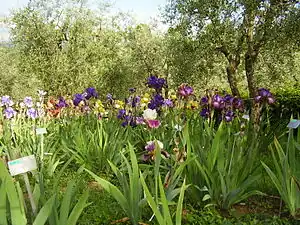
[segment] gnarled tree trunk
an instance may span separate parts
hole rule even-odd
[[[240,97],[240,93],[238,89],[237,84],[236,74],[237,68],[239,63],[238,63],[234,60],[233,60],[229,62],[229,64],[226,69],[227,74],[227,78],[229,83],[232,94],[234,96]]]

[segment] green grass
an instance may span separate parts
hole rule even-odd
[[[285,214],[283,218],[279,218],[276,211],[271,207],[276,207],[272,201],[264,201],[263,197],[254,197],[250,200],[245,201],[246,206],[257,212],[253,212],[242,214],[237,213],[236,210],[232,209],[227,213],[223,213],[213,208],[208,208],[204,209],[201,205],[197,207],[185,202],[184,207],[183,224],[192,225],[269,225],[296,225],[300,224],[300,221],[292,219]],[[123,211],[113,197],[108,194],[88,176],[82,173],[78,178],[82,181],[80,187],[83,190],[88,188],[90,192],[88,203],[92,204],[85,208],[78,222],[78,225],[101,225],[110,224],[115,221],[120,220],[126,217]],[[62,178],[61,187],[63,189],[66,183],[77,175],[72,170],[68,170]],[[150,222],[148,221],[151,216],[151,210],[147,207],[142,216],[143,222],[150,225],[155,224],[155,222]],[[121,222],[116,224],[124,224],[122,225],[130,224],[129,222]],[[267,184],[270,182],[266,179]]]

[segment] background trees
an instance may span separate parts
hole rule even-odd
[[[202,48],[206,48],[209,55],[221,53],[226,64],[227,79],[233,95],[240,95],[239,87],[238,83],[239,77],[238,71],[241,67],[245,67],[241,71],[245,73],[249,94],[252,98],[255,94],[258,83],[257,73],[259,75],[261,67],[268,67],[277,70],[273,67],[280,67],[287,66],[285,59],[293,60],[294,53],[299,49],[299,39],[294,35],[300,32],[297,25],[299,14],[299,3],[296,1],[279,1],[273,0],[267,1],[245,0],[232,1],[230,0],[196,0],[192,1],[174,0],[170,0],[166,12],[166,17],[175,29],[180,30],[186,36],[198,40]],[[274,64],[271,66],[266,62],[270,62],[271,57]],[[278,59],[274,60],[274,55],[281,55]],[[260,57],[260,64],[258,69],[258,59]],[[243,74],[239,80],[244,80]]]
[[[207,1],[201,0],[188,1],[178,0],[170,0],[163,15],[170,26],[167,32],[160,31],[151,24],[139,24],[128,14],[109,15],[106,4],[99,10],[92,10],[88,8],[85,1],[54,1],[34,0],[26,7],[15,12],[9,20],[12,27],[11,32],[12,46],[2,46],[0,50],[1,84],[1,94],[12,94],[20,97],[34,92],[40,88],[47,90],[52,94],[59,95],[72,94],[90,86],[96,87],[104,93],[110,92],[120,97],[131,87],[142,87],[146,77],[152,74],[165,77],[172,88],[185,81],[200,89],[215,88],[232,91],[234,95],[245,95],[245,87],[253,97],[257,86],[284,88],[292,87],[299,82],[299,38],[300,20],[299,5],[296,1],[212,0]]]

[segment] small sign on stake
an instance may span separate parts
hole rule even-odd
[[[36,133],[37,135],[46,134],[47,132],[46,128],[36,128]]]
[[[36,160],[34,155],[30,155],[25,157],[10,161],[8,163],[9,170],[11,175],[14,176],[20,174],[26,173],[37,169],[37,165]]]
[[[290,121],[287,127],[290,128],[297,129],[300,125],[300,120],[299,120],[294,119]]]
[[[27,172],[29,172],[37,169],[37,165],[35,156],[34,155],[30,155],[30,156],[23,157],[15,160],[9,161],[8,164],[9,171],[12,177],[13,176],[20,174],[22,174],[24,179],[26,188],[28,193],[29,198],[32,209],[33,214],[36,215],[37,209],[36,204],[34,200],[33,195],[28,177]]]

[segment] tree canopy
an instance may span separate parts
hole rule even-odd
[[[253,97],[256,92],[258,76],[255,72],[258,65],[267,64],[268,58],[273,58],[273,61],[278,65],[272,56],[281,56],[285,58],[292,57],[299,48],[299,25],[300,6],[298,1],[272,0],[205,0],[193,0],[189,1],[179,0],[170,0],[166,9],[165,17],[174,29],[180,30],[183,35],[199,41],[203,48],[209,55],[221,53],[226,63],[227,78],[230,85],[231,90],[234,95],[240,95],[238,84],[238,75],[237,71],[243,66],[246,77],[249,94]]]

